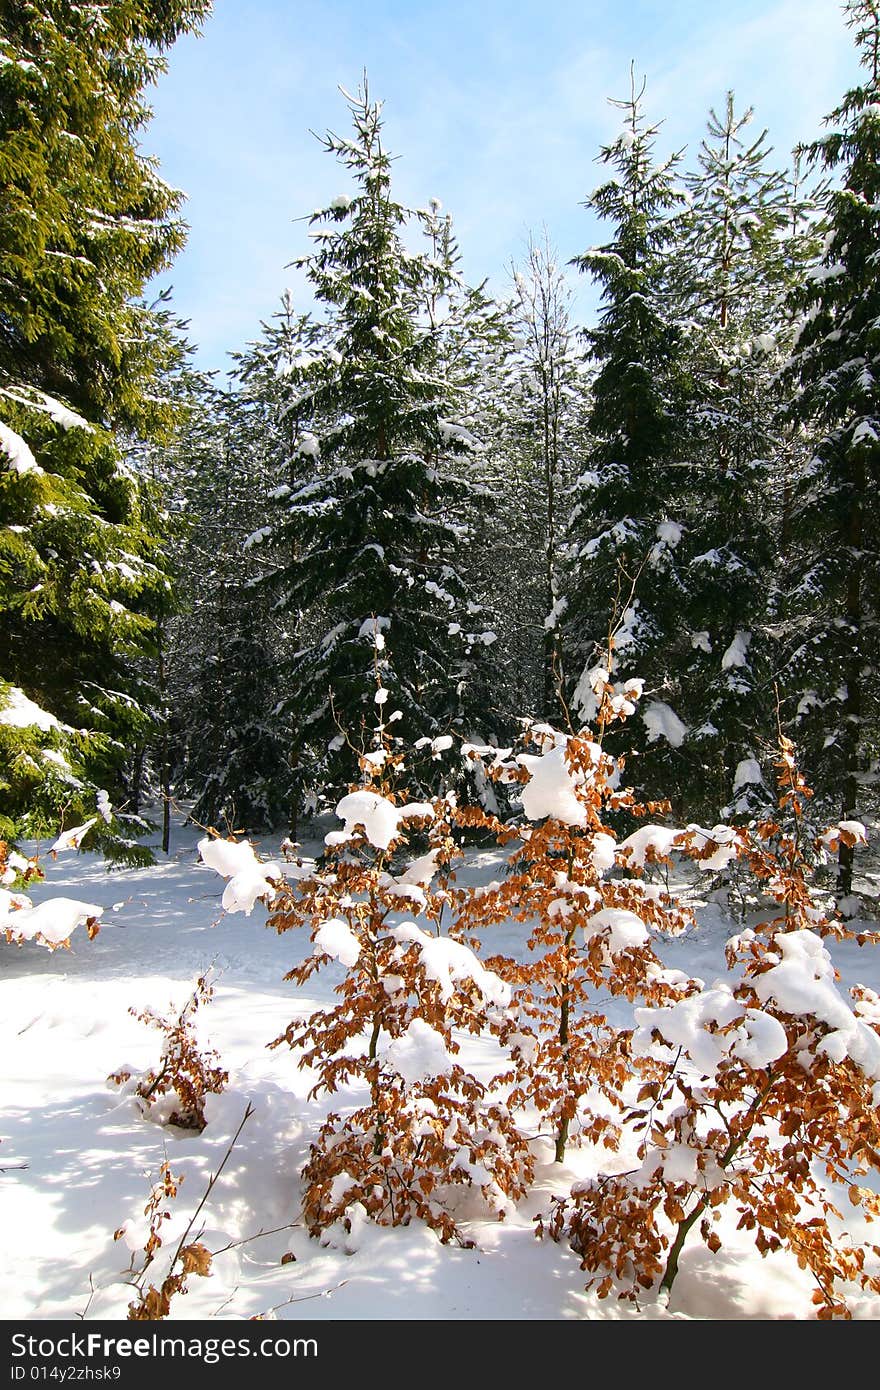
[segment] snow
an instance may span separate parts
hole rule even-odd
[[[198,861],[197,832],[174,823],[171,853],[155,868],[107,872],[96,854],[69,856],[47,866],[50,881],[28,891],[86,901],[104,915],[95,941],[75,932],[70,952],[8,948],[0,988],[0,1035],[5,1057],[0,1107],[2,1137],[0,1303],[5,1319],[66,1322],[74,1329],[101,1319],[123,1319],[132,1294],[128,1264],[143,1251],[145,1202],[164,1158],[184,1180],[165,1226],[179,1238],[250,1104],[254,1109],[201,1214],[204,1244],[218,1253],[209,1279],[190,1278],[187,1295],[172,1304],[172,1323],[181,1317],[214,1326],[272,1313],[281,1322],[326,1320],[331,1344],[338,1321],[377,1325],[414,1318],[437,1328],[487,1321],[811,1320],[813,1281],[789,1253],[760,1256],[749,1233],[736,1230],[737,1213],[722,1216],[723,1249],[712,1255],[697,1239],[686,1244],[670,1302],[646,1292],[638,1310],[585,1293],[578,1257],[564,1244],[534,1240],[534,1215],[608,1165],[608,1155],[589,1144],[574,1146],[559,1165],[547,1140],[535,1138],[535,1192],[498,1222],[475,1197],[460,1198],[456,1213],[474,1249],[444,1246],[419,1221],[405,1227],[377,1227],[355,1213],[351,1233],[335,1227],[324,1242],[310,1239],[301,1222],[299,1173],[327,1109],[345,1113],[363,1102],[363,1092],[344,1084],[332,1098],[308,1099],[316,1076],[286,1048],[266,1048],[291,1022],[334,1004],[340,966],[323,971],[302,988],[283,984],[284,973],[314,949],[307,933],[266,931],[263,914],[219,916],[214,871]],[[208,1098],[203,1134],[172,1132],[146,1119],[128,1091],[104,1085],[108,1072],[124,1066],[135,1075],[156,1064],[161,1039],[131,1016],[129,1008],[177,1012],[212,959],[218,972],[213,1003],[199,1014],[200,1036],[216,1048],[231,1076],[226,1092]],[[767,1065],[776,1044],[763,1010],[733,1012],[729,1032],[719,1036],[713,1019],[731,1009],[730,993],[709,985],[709,1005],[694,1003],[692,1018],[659,1019],[713,1062],[721,1045],[750,1066]],[[722,974],[730,921],[707,907],[696,932],[659,945],[669,976],[713,980]],[[449,1069],[449,1048],[426,1025],[380,1043],[381,1060],[408,1085]],[[880,961],[853,943],[829,943],[843,978],[837,999],[858,979],[880,990]],[[484,1080],[492,1070],[488,1038],[456,1033],[455,1062]],[[501,878],[505,858],[495,851],[469,850],[459,882],[484,885]],[[671,1180],[694,1177],[693,1150],[683,1143],[651,1156]],[[492,928],[485,950],[515,955],[523,950],[523,924],[506,922]],[[821,1026],[828,1038],[844,1027],[847,1050],[860,1047],[852,1022],[868,1024],[871,1000]],[[852,1293],[854,1317],[878,1320],[876,1295]],[[601,1001],[624,1027],[633,1022],[621,1001]],[[640,1044],[655,1047],[648,1015],[637,1022]],[[382,980],[391,997],[400,982],[391,971]],[[529,1051],[530,1036],[516,1033],[509,1041]],[[622,1149],[620,1168],[634,1167],[632,1150]],[[317,856],[323,847],[310,841],[300,852]],[[277,840],[262,847],[267,857],[278,855]]]
[[[763,777],[760,765],[753,757],[742,760],[738,763],[734,773],[733,788],[734,793],[747,785],[758,785],[763,783]]]
[[[413,746],[417,749],[425,747],[430,747],[433,760],[439,759],[442,753],[450,749],[453,745],[454,741],[452,735],[441,735],[433,739],[429,739],[425,737],[418,739]]]
[[[675,522],[668,520],[664,520],[658,524],[656,531],[657,536],[660,542],[667,546],[674,548],[680,543],[683,532],[682,526]]]
[[[336,813],[346,823],[342,832],[330,832],[325,838],[325,843],[331,845],[344,843],[355,835],[359,826],[363,827],[363,832],[371,845],[382,850],[387,849],[398,834],[400,824],[411,819],[432,818],[435,812],[431,803],[411,803],[398,807],[377,793],[367,790],[358,790],[343,797],[336,807]]]
[[[376,848],[387,849],[398,833],[400,810],[389,801],[377,793],[364,790],[346,794],[337,804],[336,813],[345,823],[343,834],[347,839],[354,835],[358,826],[362,826],[367,839]]]
[[[442,1036],[421,1019],[414,1018],[401,1036],[385,1044],[379,1054],[386,1066],[400,1076],[408,1085],[449,1073],[454,1065]]]
[[[98,817],[93,817],[81,825],[69,829],[61,834],[50,847],[50,853],[57,853],[71,849],[79,849],[82,840],[91,827],[96,823]]]
[[[544,618],[544,627],[546,631],[552,631],[556,629],[568,608],[568,600],[564,595],[556,598],[550,611]]]
[[[566,758],[566,749],[564,744],[539,755],[519,754],[516,761],[529,771],[529,780],[521,792],[523,810],[529,819],[537,821],[549,816],[569,826],[586,826],[586,809],[575,793],[580,781],[569,767]]]
[[[750,631],[737,631],[731,643],[722,656],[721,666],[723,670],[740,667],[745,667],[747,663],[747,651],[751,641],[752,635]]]
[[[6,703],[0,710],[0,724],[16,727],[35,727],[45,732],[62,727],[56,718],[29,699],[20,688],[12,686],[5,697]]]
[[[755,980],[755,992],[764,1003],[772,1002],[783,1011],[798,1016],[813,1016],[834,1030],[817,1044],[817,1049],[839,1063],[847,1056],[872,1079],[880,1081],[880,1038],[850,1007],[837,989],[833,962],[821,938],[807,929],[777,935],[774,942],[782,960]]]
[[[0,449],[8,458],[11,462],[13,469],[20,474],[32,473],[39,474],[43,472],[37,463],[31,449],[23,438],[8,426],[0,422]]]
[[[57,945],[68,940],[76,928],[91,919],[100,919],[104,909],[97,905],[61,896],[52,898],[33,906],[30,898],[22,894],[12,894],[0,889],[0,932],[10,931],[14,938],[29,941],[39,941],[47,945]]]
[[[659,701],[652,701],[642,708],[641,714],[648,730],[648,742],[654,742],[663,737],[674,748],[678,748],[687,736],[688,728],[679,718],[667,703]]]
[[[314,954],[327,956],[338,961],[347,968],[355,967],[360,955],[360,943],[348,924],[340,919],[327,919],[318,929],[315,935]]]
[[[600,933],[607,931],[609,947],[612,954],[631,947],[636,947],[647,942],[649,933],[644,923],[635,913],[624,909],[604,908],[589,918],[584,930],[584,937],[586,942]]]
[[[250,916],[258,900],[274,896],[275,884],[283,878],[283,869],[278,862],[260,863],[249,840],[233,841],[206,837],[199,841],[198,850],[204,863],[229,880],[224,890],[221,901],[224,911],[231,913],[242,912]]]
[[[295,451],[295,455],[318,459],[320,452],[320,446],[318,438],[312,432],[304,432],[298,442]]]
[[[858,444],[866,442],[875,444],[878,440],[878,434],[873,424],[869,421],[865,420],[860,422],[853,431],[852,440],[852,444]]]
[[[705,858],[698,860],[698,866],[701,871],[714,873],[722,870],[737,857],[737,839],[736,832],[731,826],[717,825],[709,830],[692,823],[686,827],[695,848],[702,851],[710,845],[715,846],[713,852]]]
[[[641,827],[618,844],[617,852],[622,862],[640,869],[644,868],[650,851],[657,856],[669,856],[681,831],[677,829],[653,824],[648,824]]]
[[[857,844],[867,843],[867,833],[863,822],[852,820],[842,820],[824,832],[820,837],[820,842],[835,852],[842,835],[853,840]]]
[[[419,948],[421,965],[427,978],[438,984],[441,998],[445,1003],[453,997],[455,983],[471,979],[482,995],[485,1003],[503,1007],[510,1002],[510,987],[496,974],[486,968],[472,950],[462,943],[447,937],[429,935],[411,921],[405,921],[391,931],[395,940],[403,946],[414,944]]]

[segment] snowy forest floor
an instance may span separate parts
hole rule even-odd
[[[471,1197],[460,1198],[456,1214],[474,1249],[443,1246],[425,1226],[330,1231],[325,1244],[310,1238],[299,1221],[299,1173],[329,1103],[307,1099],[311,1082],[287,1047],[267,1050],[267,1043],[329,996],[342,971],[334,964],[313,980],[305,998],[282,978],[310,947],[305,934],[278,936],[265,927],[265,911],[226,917],[219,908],[223,882],[197,859],[197,830],[177,824],[171,853],[151,869],[107,872],[100,857],[73,854],[45,864],[47,883],[30,891],[35,901],[64,893],[105,907],[100,933],[93,942],[77,931],[70,952],[6,946],[0,967],[0,1031],[4,1061],[0,1098],[0,1217],[0,1318],[124,1318],[133,1293],[128,1261],[140,1255],[148,1231],[143,1209],[164,1159],[184,1180],[162,1239],[177,1242],[250,1104],[254,1109],[198,1221],[201,1241],[216,1254],[209,1278],[189,1277],[187,1295],[173,1299],[171,1318],[435,1319],[810,1318],[812,1283],[790,1255],[761,1256],[725,1215],[722,1248],[714,1255],[698,1241],[686,1249],[670,1303],[647,1296],[638,1307],[585,1293],[577,1257],[565,1246],[535,1239],[533,1219],[576,1180],[596,1171],[596,1154],[573,1146],[565,1165],[554,1164],[551,1143],[538,1138],[535,1188],[509,1219],[498,1223]],[[125,1066],[140,1072],[158,1063],[161,1037],[130,1014],[149,1005],[161,1013],[179,1010],[198,977],[213,961],[217,977],[214,1001],[197,1016],[199,1038],[216,1049],[231,1078],[223,1095],[209,1097],[207,1127],[201,1135],[165,1128],[142,1117],[134,1100],[106,1082],[108,1074]],[[723,968],[723,944],[736,925],[720,906],[709,901],[699,910],[697,929],[662,948],[668,964],[711,981]],[[844,986],[859,981],[880,990],[880,951],[844,943],[831,946]],[[500,851],[470,851],[461,877],[475,883],[501,873]],[[463,1039],[461,1061],[477,1075],[487,1075],[494,1057],[490,1041]],[[520,951],[524,928],[509,924],[486,935],[484,953]],[[854,1292],[849,1300],[855,1318],[880,1318],[878,1298]],[[337,1111],[355,1099],[344,1093],[333,1098]],[[878,883],[861,882],[876,904]],[[127,1222],[128,1236],[115,1242],[112,1233]],[[277,843],[265,841],[262,854],[277,852]]]

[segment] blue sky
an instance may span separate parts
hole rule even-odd
[[[422,205],[433,195],[453,214],[468,278],[504,291],[511,258],[520,258],[529,232],[546,228],[566,261],[597,239],[596,225],[580,203],[600,179],[594,157],[619,124],[606,98],[628,93],[630,60],[647,79],[646,114],[663,122],[657,153],[686,146],[695,155],[710,105],[721,106],[730,87],[740,106],[755,106],[755,129],[767,128],[781,164],[796,141],[812,139],[859,69],[837,0],[731,0],[717,8],[697,0],[373,0],[217,0],[201,38],[182,39],[169,54],[169,70],[151,95],[155,116],[143,139],[144,150],[160,158],[163,178],[189,195],[184,214],[191,228],[187,249],[157,284],[173,284],[176,310],[189,319],[201,366],[226,370],[227,354],[258,334],[260,320],[271,316],[286,285],[305,308],[305,294],[287,263],[307,248],[305,223],[296,220],[348,188],[346,176],[309,131],[347,131],[347,110],[337,85],[355,89],[366,67],[372,94],[385,102],[386,146],[397,155],[395,193],[403,202]],[[576,312],[588,317],[592,298],[575,273]]]

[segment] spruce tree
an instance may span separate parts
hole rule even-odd
[[[467,538],[456,518],[467,505],[473,441],[459,402],[443,374],[437,302],[451,286],[447,261],[408,249],[402,236],[411,221],[429,231],[430,214],[410,212],[395,201],[391,188],[391,159],[383,144],[381,105],[370,100],[366,84],[357,96],[347,96],[355,129],[352,140],[328,134],[323,145],[350,171],[355,188],[310,218],[316,250],[300,260],[317,304],[326,312],[312,350],[292,365],[289,375],[296,431],[265,544],[281,559],[270,579],[276,606],[296,629],[299,644],[282,672],[289,688],[285,702],[297,729],[293,745],[303,783],[336,793],[357,773],[357,752],[370,746],[380,685],[390,691],[392,727],[408,744],[453,732],[469,736],[485,722],[487,685],[479,686],[483,651],[496,639],[467,590],[461,562]]]
[[[197,823],[232,829],[266,829],[286,821],[289,775],[284,722],[278,714],[277,664],[286,634],[269,612],[263,578],[266,560],[252,540],[266,511],[268,486],[267,441],[271,440],[273,417],[252,382],[247,387],[238,376],[225,392],[205,385],[198,411],[190,419],[181,465],[189,533],[181,554],[181,611],[171,625],[170,676],[176,714],[180,789],[193,801],[192,816]]]
[[[749,814],[766,807],[769,793],[762,780],[760,757],[777,733],[773,685],[780,615],[776,563],[781,528],[780,463],[787,446],[779,415],[778,372],[792,336],[784,301],[810,247],[803,204],[786,174],[770,166],[766,131],[751,133],[752,109],[739,113],[729,92],[721,115],[710,111],[707,134],[698,151],[698,169],[684,176],[688,203],[673,221],[667,276],[673,310],[681,324],[689,387],[684,416],[687,441],[687,490],[683,535],[677,553],[682,584],[681,637],[669,654],[675,673],[675,708],[690,732],[681,750],[691,806],[701,815]]]
[[[159,438],[173,427],[173,412],[152,397],[162,337],[150,331],[150,309],[137,300],[147,279],[167,266],[184,235],[176,213],[181,198],[159,179],[154,162],[140,153],[139,140],[149,114],[142,92],[164,67],[163,51],[209,11],[207,0],[136,1],[106,6],[74,6],[55,0],[5,5],[0,43],[0,546],[0,674],[58,723],[77,731],[87,780],[116,799],[124,793],[119,771],[128,747],[142,739],[148,720],[135,666],[152,641],[155,614],[163,608],[167,586],[161,539],[146,525],[141,482],[122,457],[122,438]],[[15,753],[4,767],[4,781],[16,784]],[[54,798],[56,820],[64,801]]]
[[[645,678],[651,697],[644,702],[643,763],[661,740],[657,771],[663,787],[672,792],[680,763],[675,753],[686,730],[670,704],[670,648],[680,627],[679,609],[684,588],[677,560],[686,494],[680,467],[683,376],[680,330],[669,314],[664,284],[665,255],[669,237],[669,214],[680,198],[672,180],[677,156],[655,165],[653,153],[658,126],[647,124],[634,80],[629,100],[611,102],[624,112],[624,130],[598,157],[610,170],[608,179],[584,203],[613,228],[611,240],[580,255],[574,263],[602,287],[598,325],[584,334],[588,355],[596,365],[588,427],[591,437],[585,470],[575,481],[568,547],[569,571],[563,633],[569,701],[577,718],[593,718],[595,707],[590,671],[606,646],[610,627],[616,627],[616,645],[627,670]]]
[[[808,149],[814,164],[836,177],[824,204],[829,225],[823,252],[795,301],[802,317],[788,378],[795,392],[791,413],[816,439],[809,462],[795,483],[788,561],[795,578],[790,590],[789,647],[783,690],[797,717],[810,775],[824,809],[847,820],[859,817],[866,790],[869,754],[877,739],[878,713],[876,672],[880,663],[880,518],[876,504],[880,480],[880,286],[876,270],[880,253],[880,8],[875,0],[848,0],[846,22],[853,29],[864,76],[826,120],[831,130]],[[840,844],[838,889],[846,895],[852,888],[853,849]]]
[[[568,518],[570,488],[589,445],[587,428],[588,394],[585,367],[571,318],[572,291],[558,263],[558,256],[545,232],[541,241],[530,237],[524,262],[513,268],[514,298],[512,307],[516,348],[504,386],[506,426],[504,438],[509,473],[504,489],[508,510],[506,530],[521,540],[516,573],[529,579],[527,594],[517,594],[520,619],[531,618],[530,644],[533,662],[537,662],[536,691],[521,712],[557,721],[561,716],[559,693],[564,687],[559,623],[568,604],[563,587],[563,547]]]

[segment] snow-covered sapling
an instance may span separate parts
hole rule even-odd
[[[214,1051],[202,1051],[194,1031],[194,1018],[199,1007],[210,1002],[214,992],[209,971],[200,976],[192,993],[176,1015],[162,1016],[150,1008],[139,1011],[133,1008],[129,1010],[138,1020],[159,1030],[163,1036],[161,1057],[157,1068],[148,1070],[135,1082],[134,1091],[147,1115],[161,1118],[161,1122],[183,1128],[201,1131],[206,1125],[205,1100],[207,1095],[221,1093],[228,1080],[228,1072],[217,1064],[220,1060]],[[107,1079],[120,1087],[131,1081],[133,1072],[123,1067]]]
[[[473,807],[457,812],[460,823],[492,830],[502,844],[513,844],[508,875],[502,881],[458,898],[461,926],[476,931],[511,918],[529,924],[528,954],[522,962],[493,956],[488,963],[513,987],[516,1011],[502,1018],[500,1035],[513,1060],[511,1104],[533,1106],[552,1126],[555,1160],[562,1163],[575,1121],[583,1137],[615,1147],[624,1086],[630,1076],[629,1035],[610,1024],[596,1002],[609,996],[648,1000],[657,1006],[678,995],[674,978],[663,971],[650,943],[651,933],[680,934],[691,922],[691,915],[659,886],[624,868],[640,836],[619,842],[612,822],[666,809],[665,804],[639,805],[621,782],[622,762],[606,754],[601,744],[606,726],[633,713],[642,683],[612,684],[606,667],[593,672],[598,714],[596,728],[569,735],[540,723],[526,729],[527,752],[466,746],[466,757],[485,759],[487,777],[521,784],[522,824],[509,825]],[[589,1103],[590,1091],[605,1098],[594,1110]]]
[[[820,902],[810,884],[809,847],[802,832],[803,807],[809,793],[795,763],[792,744],[782,736],[778,758],[779,816],[737,834],[737,851],[745,857],[764,894],[779,906],[775,915],[731,939],[726,950],[730,975],[708,987],[695,979],[677,1003],[637,1009],[633,1052],[662,1066],[664,1073],[644,1085],[626,1121],[639,1136],[635,1170],[611,1171],[573,1189],[571,1200],[558,1201],[550,1223],[551,1234],[567,1236],[603,1297],[617,1285],[621,1297],[635,1298],[638,1289],[673,1289],[684,1245],[694,1228],[712,1252],[721,1246],[720,1216],[727,1204],[734,1205],[739,1229],[751,1232],[761,1254],[788,1249],[816,1283],[813,1298],[819,1318],[847,1317],[846,1284],[880,1293],[880,1276],[870,1260],[880,1258],[880,1245],[859,1245],[838,1226],[842,1218],[832,1195],[835,1184],[868,1222],[880,1215],[880,1200],[859,1178],[880,1169],[880,996],[856,985],[849,1003],[836,986],[836,972],[823,940],[853,935]],[[827,831],[823,842],[832,853],[843,836],[863,838],[862,827],[847,821]]]
[[[335,1094],[350,1086],[354,1107],[346,1114],[330,1113],[313,1147],[303,1175],[305,1220],[314,1235],[341,1219],[349,1225],[366,1217],[395,1226],[420,1217],[445,1241],[463,1240],[449,1207],[451,1191],[464,1185],[479,1189],[500,1218],[523,1191],[531,1170],[529,1151],[506,1106],[458,1063],[455,1029],[478,1034],[508,1006],[510,988],[460,941],[442,933],[442,920],[449,907],[451,863],[458,851],[449,827],[454,798],[438,797],[429,802],[407,801],[403,760],[380,723],[377,748],[361,756],[362,784],[341,799],[336,810],[345,827],[327,835],[325,861],[279,890],[269,920],[279,933],[301,926],[310,930],[314,953],[286,977],[300,986],[333,961],[344,969],[333,1003],[292,1024],[273,1045],[287,1043],[316,1074],[312,1095]],[[412,861],[406,859],[406,847],[414,834],[428,847]]]

